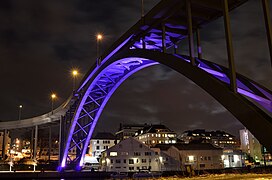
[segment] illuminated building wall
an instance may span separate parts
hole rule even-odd
[[[6,134],[4,138],[4,132],[0,132],[0,158],[2,159],[3,143],[4,141],[5,143],[4,147],[5,155],[8,155],[8,152],[10,148],[11,140],[10,135],[9,137],[9,132],[8,130]],[[4,140],[5,137],[5,142]]]
[[[243,167],[245,166],[245,161],[242,151],[235,150],[237,151],[230,150],[227,150],[223,151],[222,159],[224,164],[225,169],[226,168]]]
[[[258,162],[259,161],[263,159],[261,149],[262,147],[258,140],[251,134],[251,132],[246,129],[243,129],[239,131],[240,133],[241,146],[241,150],[251,156],[254,160]]]
[[[135,133],[139,131],[138,130],[142,129],[146,126],[145,125],[129,124],[120,124],[120,128],[119,128],[118,132],[115,133],[117,139],[122,140],[127,139],[127,138],[135,136]]]
[[[179,167],[178,164],[174,164],[174,162],[172,158],[166,154],[162,153],[159,149],[152,149],[147,146],[136,139],[131,137],[124,140],[112,147],[102,153],[101,162],[101,171],[124,172],[138,172],[139,170],[162,171],[166,169],[169,170],[177,170],[176,167]],[[172,166],[176,169],[171,169]],[[171,167],[169,165],[170,163]]]
[[[110,133],[102,132],[98,132],[90,141],[89,150],[89,154],[86,154],[85,161],[86,162],[93,163],[97,163],[98,165],[101,155],[101,153],[109,148],[113,146],[117,143],[117,141],[114,135]]]
[[[138,130],[139,131],[135,133],[135,138],[142,142],[143,143],[151,147],[156,145],[157,144],[173,144],[177,143],[177,137],[176,133],[170,130],[170,129],[163,125],[149,125],[151,126],[147,126],[142,129]]]
[[[194,144],[196,143],[192,143],[188,144],[158,144],[154,147],[160,149],[167,154],[176,160],[178,160],[180,163],[181,170],[185,171],[187,167],[190,167],[190,169],[198,170],[217,169],[222,169],[223,167],[222,157],[223,153],[222,148],[216,147],[211,144],[205,143],[200,143]]]
[[[229,149],[236,150],[240,148],[240,143],[238,139],[234,136],[230,134],[223,131],[218,131],[220,130],[214,131],[206,131],[203,129],[197,129],[195,130],[189,130],[180,135],[180,139],[184,141],[185,143],[189,143],[193,141],[197,141],[206,143],[210,143],[216,146],[218,146],[224,149]]]

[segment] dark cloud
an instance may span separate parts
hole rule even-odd
[[[26,1],[14,0],[12,1],[0,1],[0,80],[1,84],[0,105],[0,120],[18,119],[18,104],[24,104],[23,114],[24,118],[35,116],[51,111],[49,95],[53,91],[58,94],[59,99],[56,105],[60,105],[72,92],[72,79],[69,74],[72,67],[79,67],[81,74],[79,81],[95,61],[96,53],[96,47],[95,36],[97,32],[102,32],[105,36],[101,49],[106,50],[114,41],[139,20],[141,11],[140,6],[140,1],[130,1],[124,0],[112,1],[108,0],[92,1],[87,0],[57,1],[52,0],[40,1],[30,0]],[[222,129],[237,134],[242,125],[223,107],[209,95],[192,82],[179,74],[164,66],[158,65],[136,73],[120,86],[108,103],[98,123],[97,130],[114,131],[118,128],[119,123],[163,123],[178,132],[193,128]],[[235,62],[239,73],[245,75],[271,89],[272,89],[272,74],[260,1],[251,0],[231,13],[231,23],[235,53]],[[227,66],[227,57],[224,37],[223,20],[221,18],[201,29],[201,35],[204,58]],[[159,1],[153,0],[148,0],[144,2],[146,12]],[[188,50],[187,44],[179,47],[179,51],[186,54]],[[188,43],[184,39],[183,44]]]

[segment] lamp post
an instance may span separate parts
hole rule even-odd
[[[77,70],[73,70],[72,72],[73,80],[73,93],[75,91],[76,85],[76,78],[78,74],[78,71]]]
[[[97,42],[97,65],[100,65],[101,62],[99,61],[101,61],[99,55],[100,57],[100,47],[101,41],[103,37],[102,34],[97,34],[96,38]]]
[[[53,115],[54,104],[54,100],[57,98],[56,94],[52,93],[54,94],[51,94],[51,111]]]
[[[21,120],[21,114],[23,106],[21,105],[19,105],[19,112],[18,119]]]

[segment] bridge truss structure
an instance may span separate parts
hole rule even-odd
[[[246,0],[162,0],[149,12],[143,17],[112,45],[102,56],[98,58],[96,64],[92,66],[77,90],[62,109],[60,122],[65,125],[60,129],[63,133],[65,127],[69,127],[67,135],[62,133],[61,144],[60,170],[72,168],[78,170],[82,168],[86,152],[91,138],[97,122],[105,106],[112,95],[119,86],[123,82],[134,73],[144,68],[159,64],[163,64],[178,72],[191,80],[207,92],[235,116],[245,127],[251,131],[254,135],[268,150],[272,150],[271,140],[272,138],[272,133],[262,133],[272,131],[272,119],[269,113],[272,113],[272,92],[268,89],[244,76],[237,73],[235,69],[230,25],[229,12],[239,6],[246,2]],[[216,19],[223,16],[228,54],[228,68],[203,59],[201,49],[199,29]],[[262,0],[267,34],[268,43],[271,56],[271,21],[269,15],[269,9],[268,0]],[[189,49],[189,56],[182,55],[177,52],[177,47],[183,39],[188,39]],[[197,57],[195,54],[194,34],[196,34],[196,45]],[[76,149],[76,154],[70,154],[74,149]]]

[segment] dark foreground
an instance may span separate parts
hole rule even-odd
[[[0,179],[43,179],[66,179],[64,180],[71,179],[105,179],[110,178],[110,174],[106,172],[3,172],[1,173],[0,174]]]
[[[195,172],[192,174],[187,174],[184,172],[163,172],[161,179],[188,179],[188,177],[193,180],[205,180],[212,179],[217,180],[221,179],[232,180],[246,179],[251,180],[257,180],[261,179],[263,180],[268,179],[272,179],[272,166],[264,168],[264,167],[253,168],[251,169],[246,168],[228,169],[219,170],[203,171]],[[111,175],[111,172],[100,172],[94,171],[96,172],[86,171],[79,172],[71,171],[60,172],[52,171],[45,171],[47,172],[39,171],[34,172],[28,171],[5,172],[1,171],[0,174],[0,180],[11,179],[39,179],[62,180],[67,180],[78,179],[82,180],[87,179],[110,179]],[[125,178],[133,178],[132,174],[128,174],[129,176]]]

